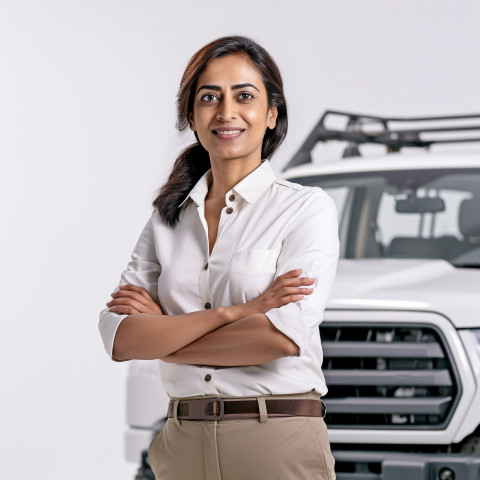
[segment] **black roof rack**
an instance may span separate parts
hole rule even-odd
[[[473,131],[480,132],[480,125],[460,125],[458,120],[480,120],[480,114],[448,116],[400,118],[394,117],[382,117],[331,110],[327,110],[296,153],[283,170],[306,163],[312,163],[311,152],[317,143],[321,141],[337,140],[349,142],[343,154],[343,158],[361,155],[357,146],[368,143],[381,144],[387,146],[387,152],[398,152],[405,147],[420,147],[429,148],[432,144],[468,142],[480,142],[480,136],[467,138],[461,135],[456,137],[451,135],[441,138],[424,138],[430,134],[452,132],[462,132]],[[450,122],[445,124],[446,126],[423,128],[389,129],[389,123],[394,122],[414,123],[419,122],[433,122]],[[325,125],[328,116],[342,116],[347,118],[346,128],[342,130],[329,129]]]

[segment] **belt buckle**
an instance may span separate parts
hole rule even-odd
[[[181,401],[179,405],[178,416],[179,420],[210,420],[217,421],[223,419],[225,408],[223,399],[219,397],[207,397],[205,398],[201,398],[189,400]]]
[[[206,419],[210,420],[214,420],[216,421],[221,420],[224,416],[225,408],[223,398],[218,397],[214,399],[206,399],[207,401],[204,408],[204,412]]]

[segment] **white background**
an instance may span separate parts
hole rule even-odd
[[[290,117],[290,133],[272,165],[279,171],[326,108],[399,116],[480,112],[479,1],[380,0],[314,1],[246,0],[239,2],[140,0],[0,0],[0,111],[1,310],[0,479],[132,479],[135,466],[124,461],[123,446],[126,365],[110,362],[105,354],[97,330],[98,311],[104,306],[151,210],[151,202],[170,169],[178,150],[189,138],[180,139],[175,132],[175,92],[189,55],[214,38],[230,34],[247,34],[263,44],[277,60],[284,77]]]

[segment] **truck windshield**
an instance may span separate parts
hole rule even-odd
[[[458,267],[480,268],[480,169],[454,169],[442,170],[424,169],[353,173],[289,179],[300,184],[322,187],[335,201],[338,209],[341,247],[341,258],[415,258],[444,259]]]

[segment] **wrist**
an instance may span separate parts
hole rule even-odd
[[[248,315],[247,309],[245,304],[239,304],[241,305],[236,305],[224,307],[217,307],[219,315],[223,322],[223,325],[227,325],[241,319]]]
[[[219,326],[221,327],[229,324],[235,321],[234,314],[233,310],[232,312],[232,307],[215,307],[214,311],[217,317],[220,324]]]

